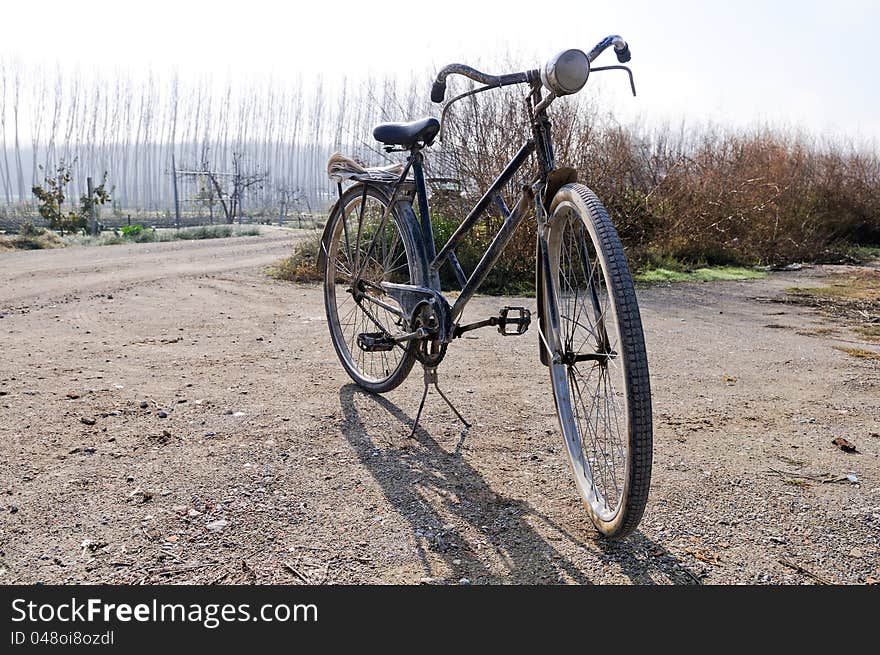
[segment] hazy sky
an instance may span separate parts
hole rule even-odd
[[[88,70],[122,68],[137,76],[149,68],[160,73],[176,69],[183,78],[203,74],[284,77],[321,72],[326,79],[434,69],[453,61],[491,60],[508,52],[537,66],[556,51],[574,46],[587,50],[604,35],[617,32],[631,43],[639,98],[629,99],[624,79],[603,78],[602,99],[624,118],[709,120],[737,124],[765,121],[855,137],[880,138],[880,92],[878,88],[880,4],[877,0],[696,2],[691,0],[627,1],[550,0],[545,2],[417,1],[402,2],[254,0],[196,2],[188,0],[139,2],[89,0],[3,3],[1,54],[18,56],[23,62],[44,62]],[[429,93],[430,79],[425,78],[425,94]],[[609,52],[606,63],[616,63]]]

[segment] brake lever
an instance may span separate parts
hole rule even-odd
[[[628,73],[633,97],[637,95],[634,83],[634,79],[633,74],[629,67],[621,65],[609,65],[611,66],[593,67],[590,70],[590,72],[599,72],[611,70],[624,70]]]

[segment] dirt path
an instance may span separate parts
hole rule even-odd
[[[291,248],[292,236],[265,237],[0,254],[0,494],[0,582],[317,583],[393,582],[552,583],[809,583],[814,577],[851,584],[880,578],[880,421],[878,364],[831,348],[859,338],[845,328],[828,335],[826,320],[808,308],[756,301],[790,286],[815,283],[822,269],[782,274],[760,281],[641,289],[655,400],[655,472],[649,509],[639,532],[625,543],[610,545],[597,538],[575,494],[558,434],[547,373],[537,362],[536,333],[510,340],[488,330],[452,344],[440,380],[474,426],[463,440],[449,412],[433,397],[417,439],[406,439],[422,382],[417,374],[385,398],[370,397],[349,384],[328,340],[319,288],[271,281],[262,270]],[[469,316],[487,315],[512,299],[477,298]],[[855,443],[860,454],[845,454],[830,442],[839,435]]]

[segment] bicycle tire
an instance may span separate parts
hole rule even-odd
[[[325,310],[332,343],[345,371],[359,385],[372,393],[384,393],[397,387],[406,379],[415,361],[415,341],[396,345],[388,351],[369,352],[358,346],[358,336],[366,333],[375,335],[390,334],[408,330],[408,325],[386,309],[354,293],[357,270],[364,260],[362,281],[358,289],[359,294],[368,294],[396,307],[396,302],[381,293],[381,281],[412,283],[416,274],[417,250],[412,233],[412,217],[406,215],[408,205],[401,203],[392,208],[382,227],[381,220],[390,201],[380,188],[369,185],[357,184],[346,190],[329,217],[322,242],[322,270]],[[373,254],[381,247],[393,249],[400,245],[402,250],[393,252],[381,260]],[[383,230],[370,251],[367,238],[379,234],[379,227]],[[340,298],[340,292],[348,294],[348,298]]]
[[[562,186],[553,197],[544,237],[543,276],[542,305],[546,334],[542,335],[548,357],[555,405],[576,485],[597,530],[608,538],[618,539],[632,532],[640,522],[648,500],[652,463],[652,420],[650,384],[643,330],[635,291],[620,239],[603,205],[589,187],[574,183]],[[595,382],[597,391],[588,409],[581,390],[589,390]],[[586,378],[578,365],[586,367],[590,366]],[[621,417],[626,421],[621,431]]]

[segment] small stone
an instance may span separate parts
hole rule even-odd
[[[16,505],[12,505],[9,507],[10,513],[15,514],[19,511],[19,509]]]
[[[96,419],[89,417],[81,417],[80,421],[84,424],[90,426],[92,426],[96,424]]]
[[[141,503],[145,503],[150,502],[153,498],[153,493],[149,491],[145,491],[138,488],[129,494],[129,497],[135,498],[139,499]]]
[[[148,402],[146,401],[140,401],[139,406],[142,409],[147,409],[149,406]]]
[[[72,400],[77,399],[80,397],[78,393],[72,392],[68,392],[66,395],[67,398]]]
[[[177,535],[170,535],[165,538],[165,542],[171,543],[175,543],[179,540]]]
[[[161,411],[157,412],[157,417],[161,419],[164,419],[168,417],[168,416],[167,412],[160,410]]]
[[[129,476],[126,476],[126,482],[130,482],[128,483],[134,482],[135,477],[131,475],[127,475]]]
[[[229,523],[224,519],[218,519],[220,520],[213,521],[207,524],[206,525],[207,531],[215,533],[222,532]]]
[[[205,432],[204,436],[207,438],[211,438],[217,435],[215,434],[217,433],[210,431],[209,432]]]
[[[465,577],[462,577],[459,581],[459,585],[470,585],[471,583],[469,579]]]
[[[256,336],[256,341],[260,342],[264,340],[265,339],[261,336],[257,337]]]

